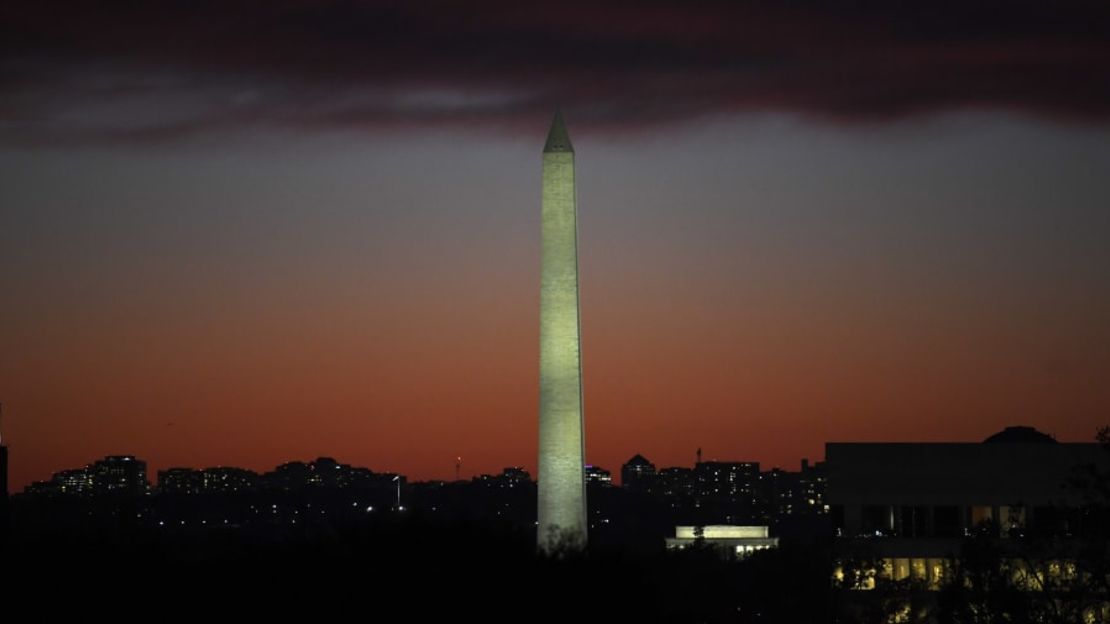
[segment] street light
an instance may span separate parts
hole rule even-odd
[[[397,485],[397,507],[398,511],[402,511],[403,509],[401,506],[401,488],[400,475],[396,475],[393,480]]]

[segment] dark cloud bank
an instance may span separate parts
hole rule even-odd
[[[1064,121],[1105,123],[1110,117],[1110,3],[1105,0],[971,0],[816,2],[769,0],[758,2],[471,1],[185,0],[73,1],[25,0],[0,9],[0,141],[11,143],[64,143],[88,141],[158,141],[199,133],[258,126],[312,130],[435,124],[530,124],[560,104],[580,127],[621,130],[726,113],[778,111],[812,116],[836,123],[871,122],[967,108],[1007,109]]]

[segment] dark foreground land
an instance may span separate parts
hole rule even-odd
[[[269,534],[245,534],[234,529],[40,532],[10,540],[3,554],[5,604],[32,604],[43,613],[74,610],[86,616],[119,614],[129,620],[188,617],[261,619],[275,617],[351,618],[365,621],[508,622],[549,621],[595,622],[830,622],[829,570],[820,546],[787,546],[740,561],[726,561],[709,549],[675,553],[649,553],[602,547],[554,558],[536,556],[533,537],[525,532],[437,522],[413,516],[384,518],[337,528],[309,527]]]
[[[204,620],[286,621],[290,619],[435,622],[592,622],[734,623],[1007,622],[1069,623],[1110,621],[1105,582],[1110,582],[1110,561],[1103,538],[1066,542],[1080,571],[1068,583],[1038,589],[1012,583],[1016,551],[1058,542],[969,537],[958,562],[959,575],[940,587],[861,576],[835,581],[837,568],[851,569],[834,539],[784,539],[777,549],[759,551],[742,560],[725,559],[714,548],[700,544],[679,552],[598,540],[585,552],[550,557],[536,555],[533,529],[443,519],[405,511],[368,515],[347,522],[308,520],[285,524],[179,526],[96,522],[84,524],[21,526],[0,549],[0,594],[6,613],[2,621],[52,621],[63,617],[91,621],[107,617],[122,621]],[[875,563],[861,560],[856,568],[875,571]],[[1051,566],[1066,561],[1052,554],[1043,561]]]

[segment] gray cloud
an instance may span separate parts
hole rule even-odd
[[[772,111],[792,112],[838,123],[875,122],[964,108],[1001,108],[1073,122],[1105,122],[1110,115],[1110,6],[1102,1],[864,2],[551,2],[370,2],[302,0],[99,1],[25,3],[6,10],[0,29],[0,142],[32,143],[171,140],[200,133],[254,126],[277,126],[304,130],[438,124],[513,124],[532,121],[561,104],[583,130],[630,129],[712,115]]]

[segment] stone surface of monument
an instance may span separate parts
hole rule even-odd
[[[538,548],[549,553],[562,548],[583,549],[587,542],[586,492],[584,474],[584,428],[582,404],[575,170],[574,151],[561,114],[556,112],[544,147],[542,182],[542,258],[541,281],[539,457],[538,466]]]

